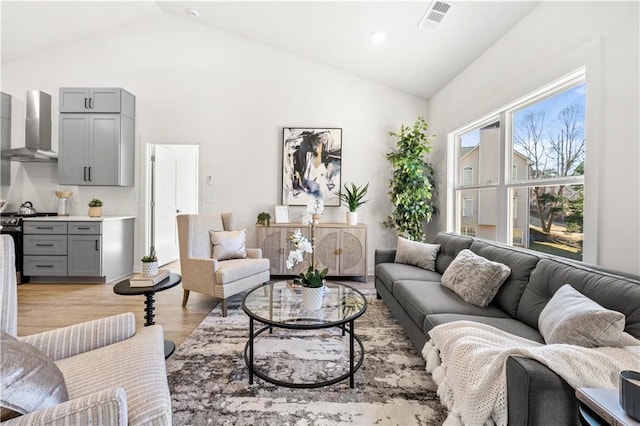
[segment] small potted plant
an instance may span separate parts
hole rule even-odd
[[[258,214],[257,219],[257,224],[269,227],[270,226],[270,222],[271,216],[268,212],[262,212]]]
[[[142,270],[143,276],[154,276],[158,274],[158,260],[156,255],[155,250],[151,250],[151,252],[147,255],[143,256],[141,260],[142,264]]]
[[[102,215],[102,210],[103,202],[99,199],[93,198],[88,204],[89,208],[89,212],[88,213],[89,217],[101,217]]]
[[[345,202],[349,210],[346,215],[348,225],[356,225],[358,222],[358,217],[357,208],[370,200],[363,200],[368,190],[368,183],[364,186],[357,186],[352,182],[349,187],[346,183],[344,186],[344,191],[335,193],[341,200]]]

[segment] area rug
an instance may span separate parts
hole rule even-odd
[[[368,309],[356,322],[355,329],[365,348],[364,363],[355,375],[355,387],[351,390],[348,380],[326,387],[314,389],[294,389],[276,386],[254,377],[254,384],[249,386],[248,371],[243,354],[248,335],[249,319],[241,307],[241,296],[229,301],[227,318],[221,317],[219,308],[212,311],[167,361],[168,380],[172,398],[173,422],[177,425],[441,425],[446,417],[446,408],[440,404],[435,392],[436,386],[425,370],[424,360],[414,352],[411,343],[382,301],[377,299],[371,283],[346,282],[367,296]],[[266,333],[256,344],[256,365],[267,370],[277,379],[298,382],[311,382],[338,376],[348,370],[348,337],[343,337],[338,329],[326,329],[322,331],[307,331],[275,329],[273,335]]]

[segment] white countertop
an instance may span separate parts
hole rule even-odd
[[[23,220],[26,221],[79,221],[98,222],[116,220],[135,219],[135,216],[103,216],[99,217],[79,216],[44,216],[40,217],[24,217]]]

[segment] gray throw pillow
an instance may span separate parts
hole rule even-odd
[[[435,271],[436,258],[440,248],[440,244],[431,244],[413,241],[400,237],[398,237],[395,259],[395,263],[407,264],[419,267],[426,270]]]
[[[1,361],[0,366],[1,387],[0,392],[0,406],[2,410],[2,421],[38,410],[53,406],[68,401],[68,395],[62,372],[50,358],[30,344],[20,341],[4,332],[0,332]]]
[[[480,307],[487,307],[511,272],[510,268],[503,264],[491,261],[483,257],[477,255],[467,248],[458,253],[456,257],[445,271],[441,279],[442,285],[450,289],[467,302]]]
[[[541,312],[538,321],[538,327],[541,334],[547,344],[569,344],[587,347],[618,347],[640,345],[640,341],[624,331],[625,323],[625,317],[622,313],[605,308],[576,290],[569,284],[565,284],[555,293]]]
[[[220,261],[225,260],[246,258],[247,256],[245,245],[246,237],[246,231],[244,230],[232,231],[210,231],[210,238],[213,246],[212,257]]]

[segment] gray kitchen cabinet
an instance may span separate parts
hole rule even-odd
[[[0,150],[7,150],[11,148],[11,96],[4,93],[0,93]],[[8,160],[0,160],[0,185],[9,185],[11,178],[11,162]]]
[[[26,276],[35,277],[69,277],[76,280],[80,277],[88,282],[109,282],[126,277],[133,272],[133,251],[134,217],[105,217],[98,219],[90,219],[78,216],[52,217],[24,220],[24,240],[25,246],[23,261]]]
[[[80,112],[101,113],[120,113],[123,109],[121,92],[129,93],[119,88],[61,88],[59,92],[59,111],[62,113],[76,113]],[[130,100],[125,96],[125,103],[124,110],[129,106],[125,104]]]
[[[59,119],[59,149],[58,172],[59,183],[67,185],[106,186],[133,186],[134,182],[135,123],[133,118],[135,100],[131,94],[121,89],[111,89],[119,91],[120,114],[102,112],[98,113],[61,113]],[[67,89],[60,89],[62,100],[62,95]]]

